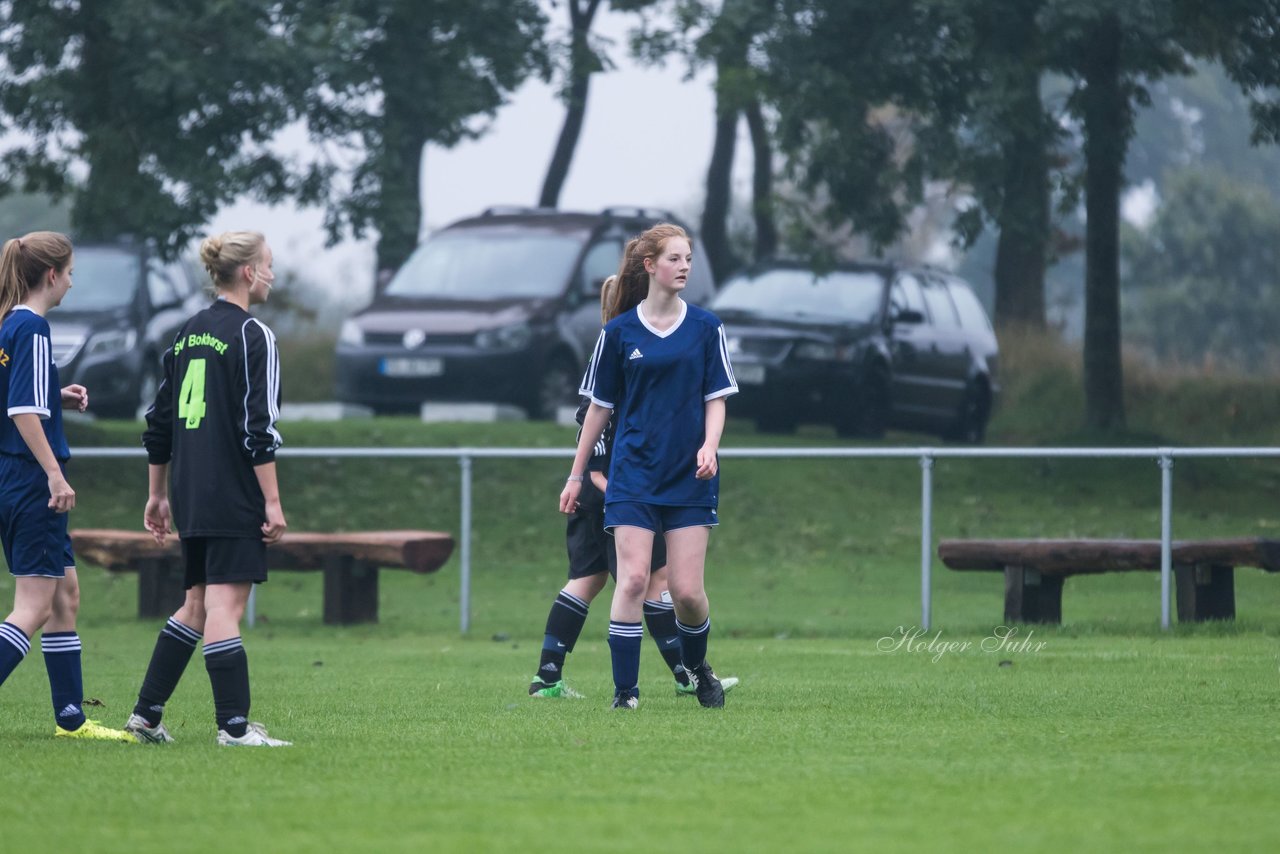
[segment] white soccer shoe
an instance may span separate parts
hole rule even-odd
[[[168,731],[163,722],[151,727],[145,719],[136,714],[131,714],[124,727],[124,731],[129,733],[141,743],[171,743],[175,741]]]
[[[292,742],[269,737],[265,728],[260,722],[250,722],[244,735],[238,738],[230,736],[225,730],[218,730],[217,743],[222,746],[246,746],[279,747],[292,746]]]

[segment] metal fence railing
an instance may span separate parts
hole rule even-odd
[[[1197,458],[1280,458],[1280,447],[1218,447],[1074,448],[832,447],[824,448],[722,448],[720,457],[763,459],[917,459],[921,472],[921,627],[931,629],[932,603],[934,462],[939,459],[1041,459],[1064,458],[1121,459],[1147,459],[1157,461],[1161,476],[1160,540],[1161,546],[1160,620],[1162,628],[1170,629],[1172,588],[1172,481],[1174,460]],[[572,458],[573,449],[481,448],[378,448],[320,447],[281,449],[281,458],[455,458],[460,466],[460,628],[463,633],[469,632],[471,595],[472,467],[476,459]],[[77,458],[108,457],[146,457],[141,448],[106,448],[83,447],[75,450]],[[247,616],[252,626],[252,607]]]

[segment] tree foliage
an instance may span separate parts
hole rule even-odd
[[[155,240],[164,252],[175,253],[227,202],[247,193],[272,201],[301,191],[305,182],[268,143],[292,117],[304,70],[291,60],[291,45],[297,22],[287,4],[268,0],[211,3],[206,0],[98,0],[76,3],[53,0],[24,0],[0,5],[0,112],[7,127],[18,132],[0,158],[0,192],[42,192],[71,199],[73,228],[80,238],[111,239],[126,234]]]
[[[1125,319],[1135,341],[1163,357],[1194,364],[1206,359],[1247,369],[1274,364],[1280,352],[1274,331],[1280,327],[1280,291],[1274,285],[1276,271],[1280,269],[1280,207],[1266,190],[1234,181],[1218,171],[1189,168],[1170,174],[1162,204],[1147,230],[1127,232],[1126,247]]]
[[[313,138],[322,148],[346,152],[324,164],[325,224],[332,241],[347,232],[360,237],[372,228],[378,232],[377,262],[380,270],[395,270],[417,245],[421,215],[421,158],[426,143],[448,146],[483,133],[479,118],[493,115],[512,90],[533,73],[546,73],[546,58],[541,41],[546,21],[535,0],[309,0],[298,3],[306,37],[305,62],[314,70],[302,110]]]

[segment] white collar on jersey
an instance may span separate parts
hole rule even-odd
[[[35,313],[31,307],[24,304],[18,304],[12,307],[11,311],[22,310],[26,310]]]
[[[680,312],[678,317],[674,323],[666,330],[660,331],[649,323],[644,314],[643,308],[647,300],[642,300],[637,307],[637,316],[643,326],[653,334],[661,339],[669,336],[675,332],[680,326],[685,318],[687,313],[687,305],[682,299],[676,298],[680,305]]]

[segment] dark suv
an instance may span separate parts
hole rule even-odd
[[[617,271],[626,240],[659,221],[676,221],[669,213],[633,208],[610,208],[598,213],[572,213],[545,209],[493,208],[437,231],[424,241],[368,306],[343,323],[336,354],[336,394],[340,401],[368,406],[379,412],[417,411],[425,401],[484,401],[517,404],[535,417],[554,418],[558,406],[577,406],[577,387],[601,327],[599,292],[603,280]],[[695,260],[684,296],[688,302],[705,305],[714,293],[714,283],[699,247],[695,245]]]
[[[752,416],[762,430],[787,432],[801,422],[832,423],[840,436],[880,436],[888,426],[928,431],[969,443],[981,443],[997,391],[997,342],[986,313],[968,285],[955,276],[928,268],[916,269],[884,264],[845,264],[821,275],[799,263],[772,262],[752,267],[728,279],[711,306],[724,323],[739,393],[730,403],[731,414]]]
[[[160,357],[185,319],[204,300],[194,271],[184,262],[164,263],[139,244],[76,244],[74,254],[73,286],[58,309],[49,315],[53,353],[62,384],[78,383],[88,387],[91,413],[105,417],[132,418],[153,401],[160,374]]]

